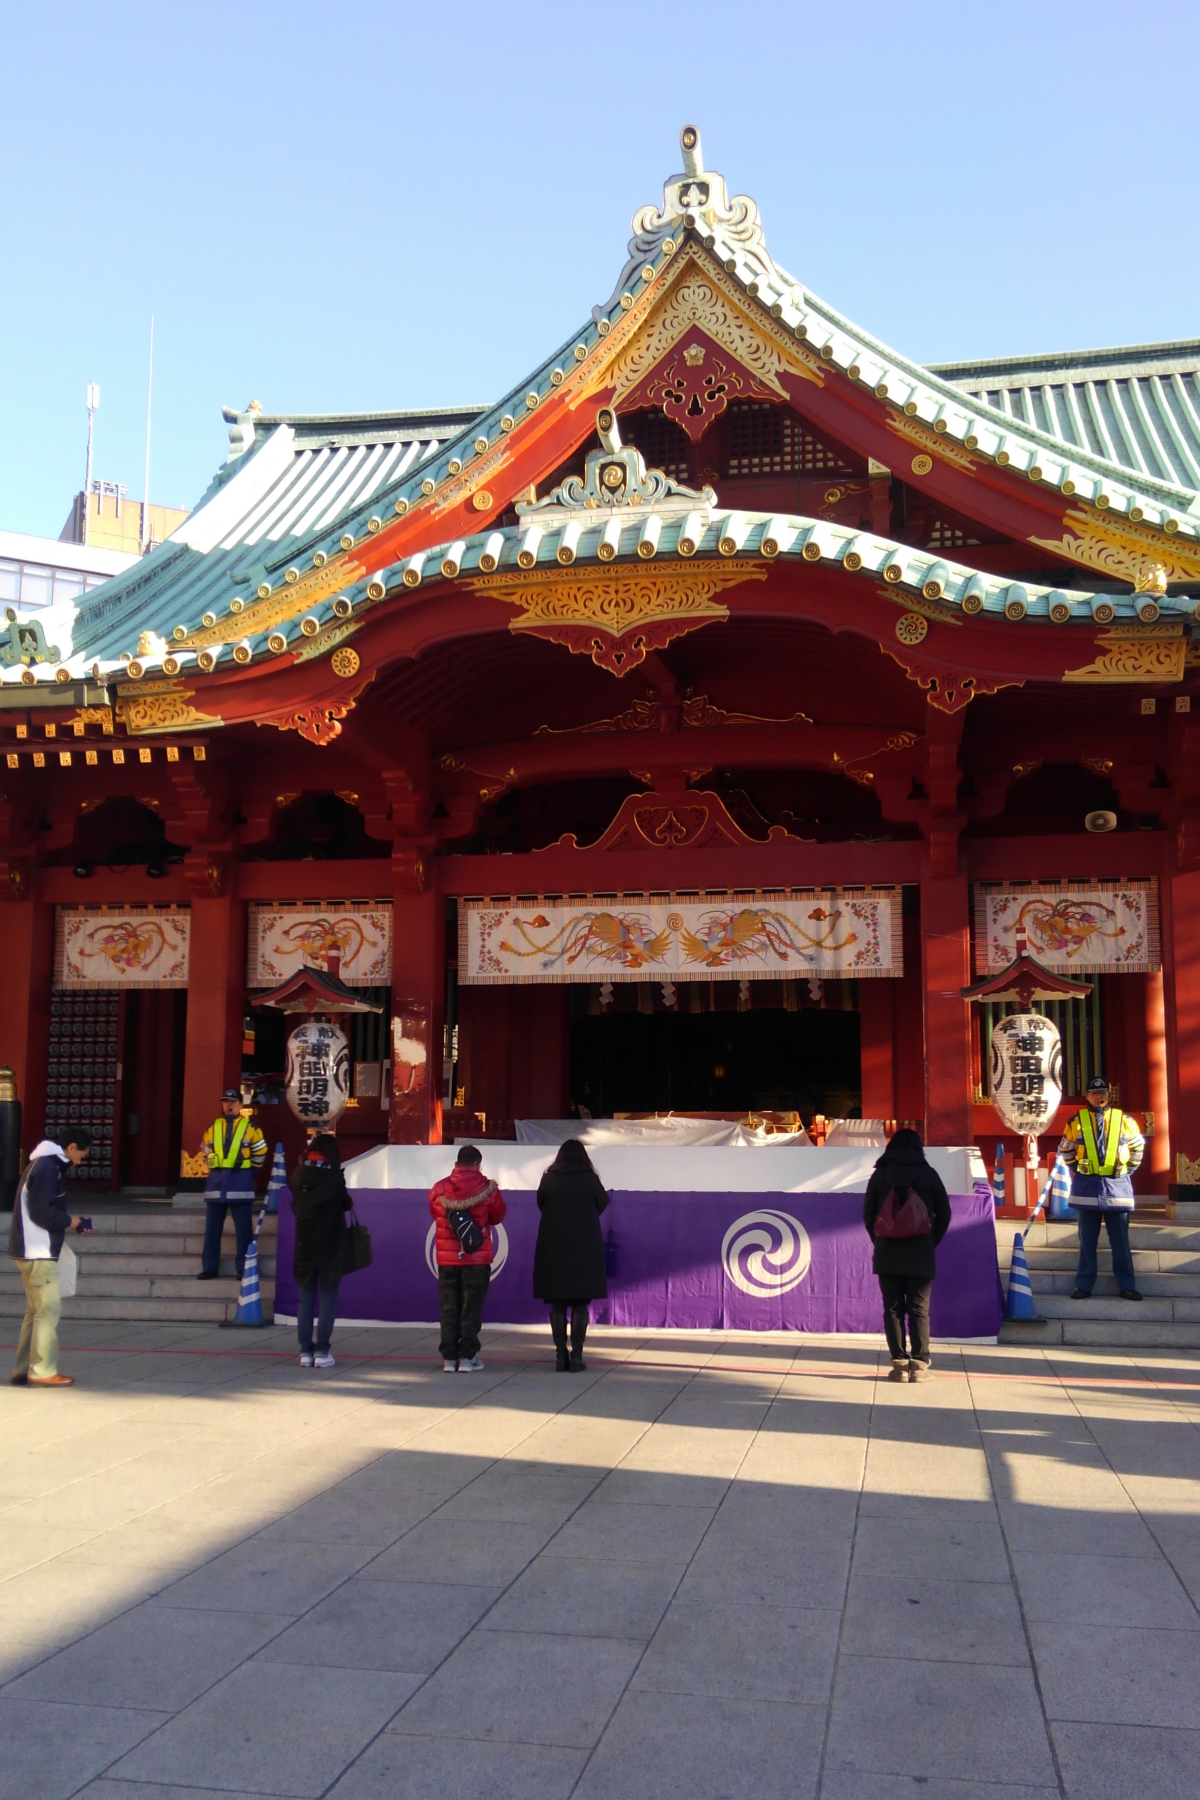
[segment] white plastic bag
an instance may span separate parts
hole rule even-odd
[[[64,1242],[58,1258],[58,1281],[60,1298],[68,1298],[76,1295],[78,1272],[78,1259],[71,1246]]]

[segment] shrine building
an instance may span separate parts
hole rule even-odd
[[[963,995],[1026,952],[1086,992],[1043,1003],[1063,1037],[1064,1117],[1100,1068],[1150,1133],[1141,1191],[1200,1177],[1200,725],[1190,715],[1200,673],[1200,342],[923,368],[836,312],[773,259],[753,200],[728,193],[690,125],[660,205],[642,208],[612,292],[513,390],[490,405],[321,418],[228,411],[230,454],[189,517],[133,567],[46,610],[10,609],[0,641],[2,967],[0,1047],[24,1103],[24,1149],[67,1120],[94,1124],[93,1186],[163,1191],[196,1174],[200,1139],[229,1083],[253,1084],[265,1134],[297,1148],[302,1127],[278,1101],[287,1019],[254,1003],[306,964],[328,971],[374,1006],[348,1018],[355,1091],[338,1127],[346,1155],[379,1143],[513,1136],[515,1120],[664,1112],[917,1122],[932,1145],[980,1144],[989,1165],[1004,1134],[990,1100],[989,1032],[1006,1005]]]

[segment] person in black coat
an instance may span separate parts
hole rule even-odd
[[[336,1313],[345,1226],[345,1214],[352,1207],[341,1170],[339,1148],[333,1135],[321,1134],[312,1140],[303,1159],[289,1177],[296,1231],[293,1272],[299,1287],[297,1321],[301,1367],[334,1367],[330,1344]],[[315,1351],[312,1335],[318,1284],[321,1292]]]
[[[572,1138],[562,1144],[555,1159],[542,1175],[537,1195],[540,1218],[534,1260],[533,1295],[550,1302],[557,1371],[584,1370],[583,1349],[589,1318],[589,1300],[607,1297],[605,1245],[599,1218],[609,1204],[609,1196],[597,1176],[583,1143]],[[571,1308],[571,1349],[567,1350],[567,1308]]]
[[[950,1226],[951,1210],[943,1182],[926,1160],[921,1139],[916,1130],[902,1129],[893,1134],[868,1183],[864,1199],[863,1220],[874,1246],[873,1265],[883,1296],[885,1333],[893,1364],[888,1379],[916,1381],[927,1377],[930,1365],[929,1330],[930,1291],[936,1274],[935,1250]],[[928,1220],[929,1229],[903,1238],[876,1235],[879,1214],[890,1192],[894,1195],[892,1210],[898,1214],[911,1194],[918,1196],[917,1224]],[[905,1349],[905,1319],[907,1315],[910,1352]]]

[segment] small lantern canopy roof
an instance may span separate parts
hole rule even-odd
[[[287,1013],[320,1014],[353,1013],[382,1013],[382,1006],[360,998],[356,992],[341,981],[339,976],[340,958],[330,956],[328,969],[323,970],[306,964],[277,988],[259,995],[252,1003],[256,1006],[273,1006]]]
[[[1093,984],[1071,980],[1045,968],[1026,954],[1021,954],[1006,970],[960,990],[967,1000],[1015,1001],[1025,1008],[1034,1000],[1046,1001],[1085,997],[1091,993]]]

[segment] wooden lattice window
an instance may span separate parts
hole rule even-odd
[[[980,540],[967,534],[962,528],[943,519],[935,517],[930,527],[926,545],[929,549],[944,549],[955,550],[979,544]]]
[[[660,411],[635,413],[619,421],[623,440],[637,447],[649,468],[658,469],[672,479],[686,483],[689,477],[689,438],[679,425]]]
[[[738,400],[728,408],[728,450],[726,474],[730,476],[777,474],[847,474],[852,473],[839,452],[828,447],[810,433],[796,417],[767,403]]]

